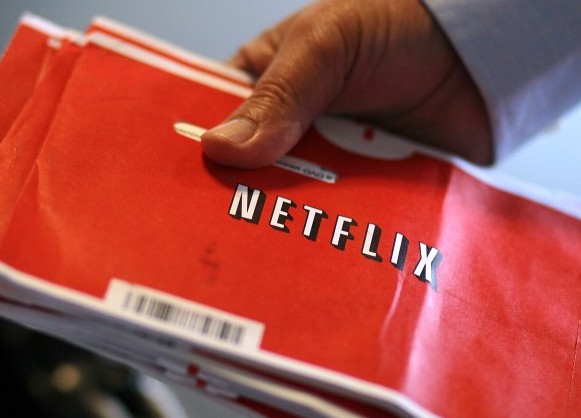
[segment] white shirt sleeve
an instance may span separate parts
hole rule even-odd
[[[495,144],[495,159],[502,158],[519,144],[581,101],[581,0],[423,0],[450,39],[483,95],[491,120]]]

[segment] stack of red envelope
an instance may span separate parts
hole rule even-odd
[[[83,35],[29,14],[22,19],[0,65],[0,315],[116,359],[158,377],[224,400],[259,416],[372,417],[391,413],[418,416],[578,416],[581,409],[581,202],[500,177],[451,157],[347,119],[320,118],[290,154],[260,170],[239,170],[218,165],[203,156],[198,136],[227,117],[251,92],[252,79],[246,75],[105,18],[96,18]]]

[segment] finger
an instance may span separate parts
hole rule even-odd
[[[293,22],[287,33],[283,35],[278,49],[272,58],[269,65],[257,82],[253,94],[222,124],[206,132],[202,138],[202,146],[204,151],[210,158],[227,165],[248,168],[260,167],[270,164],[287,152],[297,143],[316,116],[326,108],[342,88],[345,75],[354,54],[351,48],[345,46],[339,25],[332,24],[326,25],[326,29],[314,28],[308,18],[299,22]]]
[[[276,53],[288,28],[291,24],[295,16],[293,15],[264,32],[254,39],[238,49],[234,55],[227,60],[227,65],[240,69],[256,76],[261,75],[269,65]]]

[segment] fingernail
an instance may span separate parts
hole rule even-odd
[[[219,125],[206,132],[212,135],[217,136],[232,142],[241,144],[249,140],[253,136],[256,131],[257,127],[256,123],[249,119],[245,118],[236,118]]]

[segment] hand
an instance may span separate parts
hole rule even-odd
[[[322,0],[312,4],[273,27],[245,46],[232,58],[230,64],[259,76],[252,95],[222,124],[208,131],[202,138],[203,149],[207,156],[223,164],[246,168],[253,168],[270,164],[287,152],[297,143],[316,117],[323,112],[353,116],[402,135],[453,152],[479,164],[492,162],[492,145],[490,128],[483,100],[469,75],[448,41],[424,6],[417,0]]]

